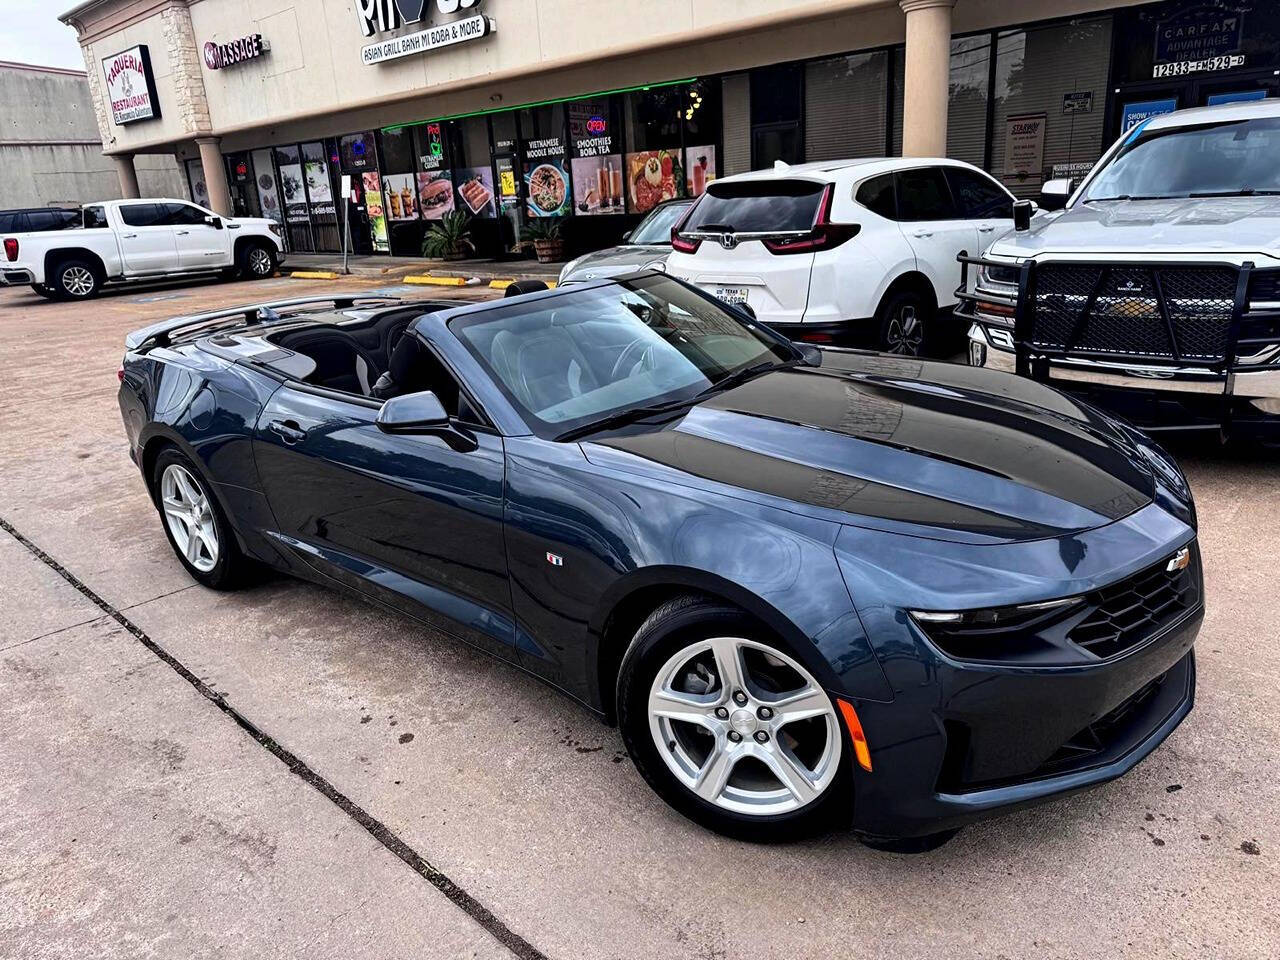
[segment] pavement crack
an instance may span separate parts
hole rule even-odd
[[[4,652],[40,640],[49,638],[78,627],[93,623],[104,618],[104,614],[99,615],[68,625],[22,641],[19,641],[8,646],[0,647],[0,652]]]
[[[417,873],[521,960],[548,960],[543,953],[512,930],[488,908],[415,850],[396,833],[343,793],[301,759],[229,704],[223,696],[211,688],[156,641],[1,516],[0,528],[13,537],[37,558],[98,607],[244,730],[252,739],[286,765],[289,770],[344,812],[384,847]]]

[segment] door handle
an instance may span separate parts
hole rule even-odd
[[[295,421],[277,421],[270,421],[269,430],[282,438],[288,445],[300,442],[306,438],[306,431],[301,429]]]
[[[138,235],[135,233],[128,233],[126,234],[121,234],[122,238],[129,239],[136,238]]]
[[[183,230],[181,231],[176,231],[176,236],[182,236],[189,235],[190,231]]]
[[[912,234],[913,237],[918,238],[927,238],[933,235],[932,231],[917,231]]]
[[[977,228],[979,233],[987,233],[991,232],[995,229],[994,225],[984,225]]]

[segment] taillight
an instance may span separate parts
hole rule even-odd
[[[17,260],[19,249],[19,244],[17,239],[12,237],[3,239],[4,249],[7,260],[11,262]]]
[[[834,184],[828,184],[824,191],[817,216],[812,229],[808,235],[795,237],[782,237],[775,239],[766,239],[762,241],[765,248],[775,254],[811,253],[834,248],[859,234],[860,224],[838,224],[830,222],[830,214],[834,193]]]
[[[125,377],[125,372],[123,367],[119,367],[117,371],[117,376],[118,382],[123,382]]]
[[[701,245],[702,239],[687,239],[680,236],[678,232],[679,227],[672,227],[671,242],[673,249],[678,252],[691,254],[696,252]]]

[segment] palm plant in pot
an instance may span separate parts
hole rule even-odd
[[[433,224],[424,235],[422,243],[422,256],[429,258],[436,258],[446,260],[461,260],[469,253],[474,253],[474,246],[470,239],[470,217],[463,211],[457,210],[446,214]]]
[[[564,244],[560,234],[561,223],[558,218],[548,217],[533,219],[525,231],[525,238],[532,240],[538,263],[551,263],[561,261],[564,255]]]

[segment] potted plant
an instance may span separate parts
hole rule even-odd
[[[457,210],[446,214],[433,224],[424,235],[422,243],[422,256],[429,258],[436,258],[448,261],[463,259],[469,252],[474,254],[474,246],[470,239],[470,217],[463,211]]]
[[[525,237],[532,240],[538,263],[551,263],[563,260],[564,254],[564,244],[560,234],[561,224],[559,218],[546,217],[533,219],[525,231]]]

